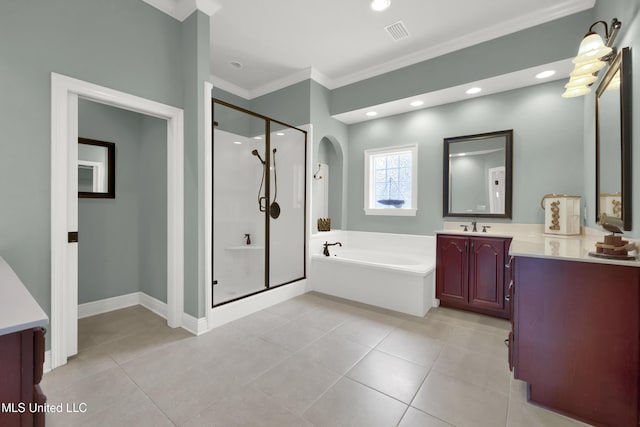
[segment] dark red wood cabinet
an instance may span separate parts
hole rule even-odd
[[[35,426],[40,427],[45,425],[45,412],[37,410],[37,404],[42,405],[47,401],[39,386],[42,377],[44,358],[44,330],[40,328],[33,328],[0,336],[0,406],[0,427],[26,427]]]
[[[528,383],[528,397],[531,402],[597,426],[640,426],[640,267],[518,256],[513,261],[514,281],[512,289],[513,315],[513,329],[509,337],[509,363],[513,368],[515,377]]]
[[[511,238],[450,235],[441,234],[437,236],[436,261],[436,296],[443,306],[467,310],[504,318],[509,318],[509,304],[505,296],[507,254]]]

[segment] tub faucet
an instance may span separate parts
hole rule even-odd
[[[472,232],[477,232],[477,223],[476,221],[472,221],[471,224],[472,228]]]
[[[337,245],[341,247],[343,247],[342,246],[341,242],[337,242],[329,244],[329,243],[325,241],[325,242],[323,245],[323,252],[324,256],[330,256],[329,250],[328,247],[331,246]]]

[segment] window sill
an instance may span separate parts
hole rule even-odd
[[[411,208],[393,208],[377,209],[365,208],[364,210],[366,215],[392,216],[416,216],[417,209]]]

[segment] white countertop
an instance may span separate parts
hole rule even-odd
[[[23,284],[15,273],[2,257],[0,257],[0,335],[3,335],[35,327],[47,325],[48,321],[48,317]]]
[[[584,227],[584,234],[579,236],[544,235],[542,224],[506,224],[488,223],[492,227],[485,233],[481,232],[465,232],[457,226],[464,223],[455,223],[447,222],[444,230],[436,232],[436,234],[452,234],[464,236],[485,237],[503,237],[512,238],[509,252],[510,256],[521,256],[575,261],[640,267],[640,262],[637,258],[637,251],[629,253],[636,256],[636,260],[620,260],[599,258],[588,256],[588,252],[595,252],[595,243],[603,240],[604,232]],[[625,239],[623,234],[623,239],[632,241],[632,239]],[[479,224],[477,229],[482,230]],[[477,222],[481,225],[486,223]]]

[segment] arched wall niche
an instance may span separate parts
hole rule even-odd
[[[342,147],[336,138],[327,134],[319,140],[316,160],[314,161],[312,173],[313,177],[312,192],[312,227],[314,232],[317,232],[317,219],[326,215],[331,219],[331,225],[332,229],[341,229],[343,224],[342,214],[343,210],[344,160]]]

